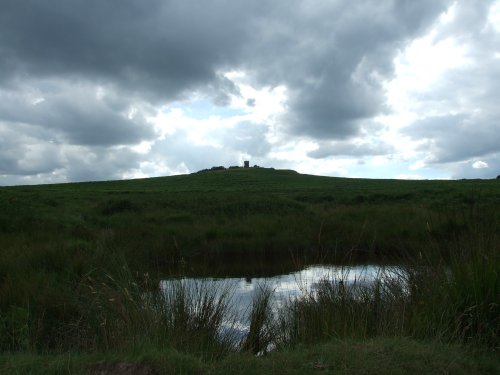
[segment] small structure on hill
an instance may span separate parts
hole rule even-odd
[[[250,166],[249,161],[244,161],[244,168],[249,168]]]

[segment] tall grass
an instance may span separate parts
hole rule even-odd
[[[302,342],[309,343],[330,339],[363,338],[393,336],[404,336],[472,344],[497,350],[499,346],[500,308],[500,284],[498,274],[500,270],[498,236],[493,233],[476,233],[473,237],[462,238],[443,248],[438,245],[430,246],[425,252],[429,255],[405,260],[406,265],[396,274],[380,274],[373,283],[367,284],[357,280],[350,282],[345,272],[340,279],[328,280],[318,283],[318,287],[301,298],[288,304],[286,311],[281,320],[280,333],[285,332],[287,344]]]
[[[204,284],[190,285],[180,282],[173,282],[163,289],[159,288],[157,279],[152,280],[148,273],[140,274],[130,270],[122,252],[114,248],[106,234],[100,244],[88,254],[87,267],[92,266],[85,274],[71,274],[71,278],[61,279],[57,284],[53,273],[35,274],[21,274],[20,278],[2,280],[0,318],[0,351],[53,351],[57,352],[70,350],[85,351],[107,351],[146,346],[159,347],[169,347],[213,357],[221,356],[236,345],[230,335],[219,335],[230,316],[229,307],[230,290],[215,290]]]
[[[350,279],[348,267],[338,279],[326,279],[317,283],[315,288],[278,309],[271,303],[273,291],[264,285],[258,288],[251,307],[248,333],[243,339],[235,334],[231,325],[242,318],[233,316],[230,286],[217,290],[212,283],[188,282],[184,279],[173,280],[161,287],[146,274],[134,274],[129,268],[122,254],[103,240],[102,247],[93,257],[103,264],[82,275],[77,283],[58,297],[53,285],[30,303],[3,307],[0,314],[0,344],[2,350],[61,350],[105,351],[113,349],[148,346],[161,348],[169,347],[211,358],[219,358],[236,349],[257,354],[265,353],[269,348],[337,339],[387,337],[412,337],[470,344],[497,350],[500,324],[499,239],[497,234],[475,231],[445,244],[430,241],[420,255],[405,258],[399,271],[381,272],[373,283]],[[57,302],[49,308],[49,300]],[[16,286],[11,285],[13,294]]]
[[[442,249],[437,244],[436,255],[431,259],[425,256],[417,262],[418,267],[409,268],[408,275],[411,308],[409,317],[411,322],[411,334],[418,337],[437,337],[448,340],[466,342],[495,348],[499,347],[500,307],[500,286],[499,273],[500,267],[499,234],[479,232],[471,236],[465,236]]]
[[[349,270],[346,270],[339,279],[324,279],[317,283],[315,288],[302,297],[287,304],[281,320],[280,331],[286,333],[285,343],[290,344],[300,342],[311,343],[333,339],[362,338],[381,336],[402,336],[405,324],[404,317],[406,298],[405,289],[401,279],[388,278],[381,274],[372,282],[368,283],[361,279],[351,281],[348,277]]]
[[[161,326],[165,330],[169,345],[182,351],[201,354],[206,357],[213,358],[218,358],[232,350],[236,346],[237,338],[231,329],[234,324],[230,303],[232,292],[231,286],[214,287],[214,284],[206,283],[200,281],[188,282],[184,280],[174,280],[165,284],[160,294],[156,296],[156,306],[155,311],[158,315]]]
[[[82,308],[82,315],[75,328],[78,346],[93,350],[126,349],[132,347],[174,348],[180,351],[199,355],[207,359],[219,358],[230,351],[235,345],[236,338],[228,334],[222,334],[224,328],[232,323],[229,303],[231,291],[229,287],[216,289],[202,282],[187,283],[182,280],[175,280],[158,287],[152,287],[146,273],[142,283],[136,283],[131,276],[127,267],[123,266],[124,277],[118,277],[105,274],[98,278],[88,277],[87,287],[89,292],[81,301],[87,301],[87,305]]]
[[[271,299],[273,291],[268,285],[258,285],[257,290],[253,297],[249,320],[249,330],[247,335],[243,342],[241,347],[243,351],[248,351],[254,354],[265,354],[272,344],[276,345],[275,334],[275,324],[271,303]]]

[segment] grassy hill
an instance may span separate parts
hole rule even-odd
[[[278,170],[270,168],[238,168],[234,169],[207,171],[183,175],[127,180],[22,186],[2,189],[21,191],[65,191],[70,190],[74,192],[187,192],[257,192],[298,193],[302,192],[330,194],[329,200],[353,199],[357,196],[369,197],[376,194],[380,194],[390,199],[392,194],[396,195],[393,199],[403,194],[407,199],[416,198],[430,199],[434,194],[442,198],[451,192],[460,195],[468,195],[480,192],[489,197],[499,198],[498,181],[492,180],[408,180],[343,178],[301,174],[291,170]]]
[[[104,236],[122,249],[138,263],[154,264],[169,262],[174,257],[223,253],[281,253],[293,251],[318,250],[381,252],[388,254],[414,250],[430,235],[440,239],[452,237],[470,229],[471,223],[480,221],[498,230],[500,187],[498,180],[420,181],[357,179],[303,175],[293,171],[258,168],[198,172],[188,175],[131,180],[8,187],[0,188],[0,233],[5,247],[18,242],[21,234],[25,242],[35,240],[40,245],[59,241],[80,245],[97,241]]]

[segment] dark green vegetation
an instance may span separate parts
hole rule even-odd
[[[252,168],[210,172],[162,178],[122,181],[0,188],[0,230],[3,248],[34,247],[44,263],[53,263],[50,254],[55,252],[58,259],[65,253],[72,258],[80,254],[87,258],[88,247],[104,246],[119,248],[134,269],[144,266],[148,271],[153,267],[164,270],[171,266],[173,260],[194,256],[211,257],[221,253],[226,257],[230,254],[266,253],[273,256],[313,250],[344,253],[350,251],[377,252],[393,255],[418,249],[428,240],[429,234],[435,239],[451,239],[479,222],[498,230],[500,187],[497,180],[434,181],[363,180],[301,175],[294,172]]]
[[[342,341],[333,340],[325,343],[313,345],[299,345],[292,349],[281,350],[264,357],[256,357],[241,353],[232,354],[219,361],[207,363],[196,356],[171,349],[162,349],[144,348],[140,351],[125,354],[116,352],[79,354],[66,353],[57,355],[35,355],[15,354],[8,356],[0,356],[0,374],[87,374],[97,375],[106,374],[138,374],[142,375],[171,374],[208,374],[212,375],[277,374],[287,375],[324,374],[356,375],[361,374],[373,375],[378,374],[400,375],[415,374],[497,375],[499,369],[498,362],[490,355],[474,353],[456,346],[444,345],[433,342],[419,342],[403,338],[378,338],[361,341],[352,340]]]
[[[300,175],[294,172],[252,168],[205,172],[191,175],[139,180],[0,188],[0,350],[7,353],[0,357],[0,373],[58,373],[83,371],[98,360],[142,362],[152,371],[188,373],[263,373],[306,373],[320,370],[344,373],[374,372],[384,366],[396,373],[420,373],[416,363],[425,362],[424,372],[481,373],[498,371],[498,361],[490,361],[488,355],[471,353],[471,348],[484,352],[498,351],[499,301],[500,186],[497,180],[432,181],[365,180]],[[221,324],[228,319],[227,298],[215,298],[212,290],[187,291],[180,285],[163,294],[158,292],[158,277],[167,274],[275,274],[321,259],[360,257],[396,261],[406,266],[397,281],[345,288],[343,284],[325,283],[315,295],[310,295],[282,309],[278,316],[269,313],[269,293],[264,288],[254,303],[251,331],[241,343],[231,336],[220,337]],[[238,270],[236,259],[256,259],[256,269]],[[362,353],[370,367],[360,368],[353,358],[355,352]],[[253,357],[251,353],[264,353],[270,343],[278,349],[262,359]]]

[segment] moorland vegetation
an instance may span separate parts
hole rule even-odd
[[[258,168],[223,168],[187,175],[134,180],[9,187],[0,188],[0,346],[0,373],[99,373],[100,366],[137,365],[146,373],[315,373],[321,371],[340,373],[494,373],[498,372],[499,282],[500,187],[497,180],[417,181],[335,178],[299,174],[293,171]],[[202,286],[190,291],[181,281],[162,291],[157,284],[163,277],[225,273],[242,274],[242,270],[223,267],[235,258],[260,258],[263,274],[270,275],[325,258],[340,262],[357,257],[398,263],[402,271],[394,280],[347,287],[341,282],[324,282],[318,291],[283,306],[276,315],[269,302],[272,291],[264,287],[254,296],[249,333],[243,339],[220,334],[229,317],[230,291],[214,291]]]

